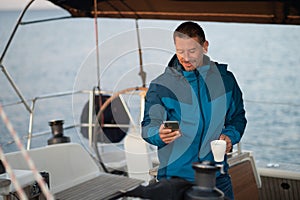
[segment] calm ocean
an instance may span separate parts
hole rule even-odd
[[[229,68],[236,76],[244,95],[248,124],[242,140],[242,149],[253,151],[258,165],[263,166],[278,164],[281,168],[286,162],[291,166],[300,165],[300,53],[300,26],[257,25],[253,24],[217,23],[200,22],[206,33],[207,38],[210,43],[208,55],[215,61],[229,64]],[[30,99],[52,93],[86,89],[90,90],[97,85],[97,70],[96,65],[94,19],[69,19],[24,25],[20,27],[2,63],[10,74],[26,99]],[[124,20],[98,19],[100,52],[100,89],[117,91],[129,87],[142,86],[141,80],[138,75],[139,67],[137,43],[134,20]],[[181,22],[173,21],[139,20],[144,68],[147,74],[147,84],[163,70],[174,51],[172,41],[172,31]],[[38,133],[49,131],[48,122],[53,119],[64,119],[66,125],[79,123],[81,111],[88,96],[80,97],[70,95],[62,99],[39,99],[36,103],[33,132]],[[25,144],[28,130],[29,114],[23,105],[11,106],[10,103],[20,101],[2,72],[0,74],[0,103],[4,106],[4,110]],[[2,53],[18,16],[20,12],[12,11],[0,11],[0,52]],[[0,120],[1,145],[5,152],[16,151],[16,146],[2,120]],[[25,17],[25,21],[64,16],[69,15],[63,11],[30,11]],[[34,138],[31,147],[38,147],[46,144],[51,134],[44,134],[43,136]],[[70,130],[64,132],[75,141],[79,140],[78,131]]]

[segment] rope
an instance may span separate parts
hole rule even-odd
[[[2,108],[1,103],[0,106],[0,114],[2,119],[8,130],[12,136],[23,156],[29,167],[32,171],[34,175],[35,179],[40,187],[41,187],[43,194],[46,196],[47,200],[54,200],[54,198],[50,192],[43,179],[39,172],[37,170],[32,159],[30,157],[28,153],[25,149],[21,141],[13,127]]]
[[[97,85],[99,89],[100,87],[100,71],[99,54],[99,46],[98,35],[98,31],[97,14],[97,0],[94,0],[94,19],[95,31],[96,47],[96,58],[97,74]]]
[[[142,51],[140,37],[139,27],[137,19],[136,20],[136,25],[137,39],[138,45],[139,61],[140,69],[139,76],[141,76],[142,82],[142,86],[145,87],[146,87],[146,73],[143,69],[143,64]]]
[[[27,196],[26,196],[24,191],[20,185],[12,169],[7,161],[5,157],[2,149],[0,145],[0,157],[3,164],[6,170],[9,175],[10,179],[12,182],[15,188],[17,193],[22,200],[26,200],[28,199]]]

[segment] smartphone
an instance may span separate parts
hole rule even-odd
[[[177,121],[165,121],[163,122],[164,124],[164,128],[172,129],[172,132],[178,130],[179,130],[179,122]]]

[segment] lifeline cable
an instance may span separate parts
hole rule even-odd
[[[38,183],[38,184],[41,188],[43,193],[45,196],[47,200],[54,200],[54,198],[53,196],[46,185],[42,177],[38,171],[37,170],[32,159],[30,157],[28,153],[25,149],[21,141],[13,127],[2,108],[1,103],[0,106],[0,114],[3,121],[10,133],[15,141],[17,145],[29,167],[32,171],[34,175],[35,179]]]

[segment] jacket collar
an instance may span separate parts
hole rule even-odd
[[[204,67],[205,65],[209,65],[209,69],[208,70],[207,75],[209,75],[212,73],[220,73],[221,75],[225,75],[227,72],[227,65],[225,64],[220,64],[216,62],[211,61],[209,57],[206,55],[204,55],[203,60]],[[168,64],[168,68],[169,67],[176,70],[177,71],[181,74],[183,74],[183,67],[180,63],[175,53],[169,62]],[[200,68],[202,67],[198,67],[197,69],[201,74],[202,69]],[[204,69],[202,70],[207,70],[208,69]]]

